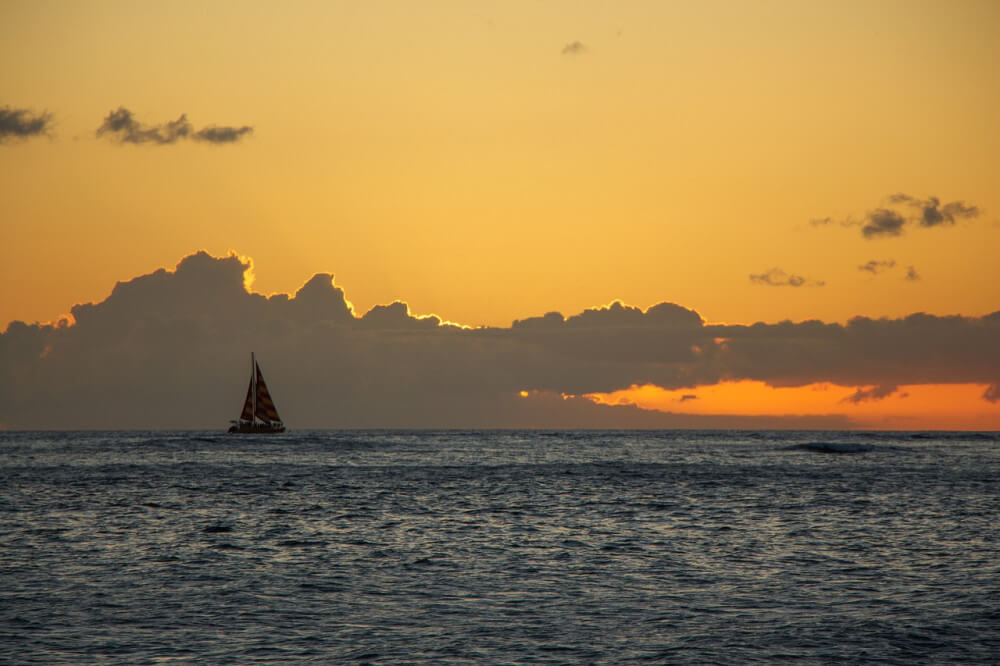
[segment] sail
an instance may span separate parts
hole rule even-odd
[[[253,378],[251,377],[245,401],[239,418],[243,421],[252,421],[254,416],[253,403],[254,396],[253,393]]]
[[[262,421],[267,422],[281,421],[261,373],[259,365],[256,365],[256,382],[257,386],[256,399],[256,409],[255,416]]]

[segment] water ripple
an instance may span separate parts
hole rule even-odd
[[[278,438],[231,438],[208,433],[0,433],[0,661],[7,663],[190,663],[366,662],[371,663],[768,663],[779,662],[990,663],[1000,652],[1000,527],[1000,437],[993,433],[445,432],[289,432]]]

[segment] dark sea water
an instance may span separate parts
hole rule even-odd
[[[777,662],[988,663],[1000,661],[1000,434],[779,432],[337,432],[238,437],[205,432],[0,433],[0,662],[7,663],[591,663],[720,663]]]

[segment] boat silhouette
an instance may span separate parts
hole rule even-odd
[[[234,434],[273,434],[285,432],[284,425],[280,418],[258,365],[252,351],[251,356],[251,376],[246,398],[239,419],[231,421],[231,425],[227,432]]]

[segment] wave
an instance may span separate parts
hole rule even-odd
[[[877,448],[868,444],[841,442],[824,442],[818,441],[795,444],[785,448],[788,450],[799,450],[823,453],[840,454],[850,454],[867,453],[875,450]]]

